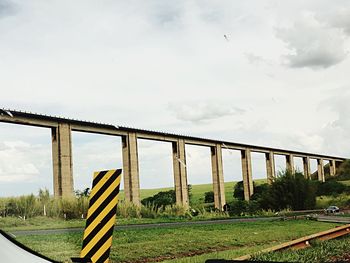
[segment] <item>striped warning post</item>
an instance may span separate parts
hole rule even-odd
[[[109,256],[112,243],[112,237],[115,221],[117,205],[119,197],[119,192],[122,169],[112,170],[96,172],[94,174],[93,184],[90,196],[86,225],[84,233],[83,244],[81,254],[81,259],[90,260],[90,262],[95,263],[109,262]]]

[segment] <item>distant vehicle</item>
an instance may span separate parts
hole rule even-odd
[[[325,212],[326,214],[330,214],[339,213],[340,211],[340,209],[336,206],[329,206],[326,210],[325,208]]]

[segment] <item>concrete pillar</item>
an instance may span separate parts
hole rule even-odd
[[[310,162],[310,158],[308,157],[303,157],[303,163],[304,177],[308,179],[311,179],[311,175]]]
[[[186,158],[185,147],[185,143],[183,139],[178,139],[178,141],[172,143],[173,157],[173,166],[174,180],[176,196],[176,202],[177,204],[185,206],[187,208],[189,205],[188,186],[187,179]]]
[[[324,167],[323,163],[323,159],[321,158],[322,159],[317,159],[318,173],[318,180],[322,182],[325,182]]]
[[[271,184],[273,182],[276,175],[275,174],[275,168],[274,153],[272,152],[268,152],[270,153],[265,153],[266,165],[267,176],[267,180],[268,184]]]
[[[52,158],[53,162],[54,192],[54,197],[62,197],[73,196],[74,192],[73,184],[72,161],[72,151],[71,132],[71,128],[69,124],[59,124],[57,128],[51,128],[52,138]]]
[[[218,210],[223,210],[223,206],[226,204],[225,195],[224,183],[223,170],[222,153],[222,149],[220,144],[215,145],[217,146],[211,147],[211,152],[212,174],[213,184],[214,198],[215,208],[220,209]]]
[[[125,196],[125,200],[132,203],[136,205],[141,205],[140,198],[140,194],[139,173],[138,156],[137,137],[135,132],[131,132],[126,136],[122,136],[122,146],[123,166],[124,186]]]
[[[329,166],[330,172],[330,176],[335,176],[336,170],[336,165],[335,160],[329,160]]]
[[[287,155],[286,156],[286,170],[290,171],[293,175],[295,171],[294,164],[294,156],[291,154]]]
[[[252,168],[251,157],[251,153],[250,149],[245,149],[247,150],[241,150],[242,173],[243,178],[244,196],[245,200],[249,201],[250,200],[250,196],[252,196],[254,191],[253,187]]]

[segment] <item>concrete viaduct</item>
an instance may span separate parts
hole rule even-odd
[[[300,157],[303,161],[304,176],[311,179],[310,159],[317,159],[317,168],[318,180],[325,181],[324,166],[324,160],[329,160],[330,175],[334,176],[339,165],[343,162],[346,158],[295,151],[251,145],[236,143],[232,142],[187,136],[119,126],[44,115],[12,110],[0,109],[0,122],[33,126],[44,127],[51,129],[52,139],[52,148],[54,192],[54,196],[68,196],[73,194],[72,149],[71,131],[110,135],[122,137],[122,143],[123,168],[125,200],[140,205],[140,192],[137,139],[143,139],[167,142],[172,143],[174,181],[177,203],[188,206],[188,190],[185,147],[186,144],[210,147],[211,153],[212,176],[215,207],[221,210],[225,202],[224,181],[222,155],[222,148],[241,151],[241,157],[244,192],[244,196],[247,201],[253,193],[253,185],[251,152],[265,153],[267,181],[271,182],[275,176],[275,154],[286,156],[286,168],[294,172],[294,157]]]

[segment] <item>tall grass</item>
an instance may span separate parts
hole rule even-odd
[[[26,195],[18,197],[0,198],[0,217],[4,217],[11,216],[19,217],[25,219],[30,217],[41,216],[56,217],[73,218],[77,218],[86,217],[86,214],[88,206],[88,197],[55,198],[51,198],[43,199],[39,197],[33,195]]]
[[[18,217],[24,219],[40,216],[44,216],[54,218],[77,219],[82,218],[86,218],[88,207],[88,197],[84,196],[79,196],[67,198],[55,198],[45,195],[39,194],[39,196],[27,195],[18,197],[0,198],[0,217]],[[171,205],[160,207],[150,204],[145,206],[143,205],[139,206],[126,202],[123,200],[119,202],[117,210],[117,216],[120,218],[126,218],[130,219],[135,218],[170,218],[186,218],[191,219],[195,214],[183,206],[179,205]],[[215,211],[208,212],[203,208],[202,210],[196,211],[195,215],[204,218],[211,218],[228,217],[228,214]]]

